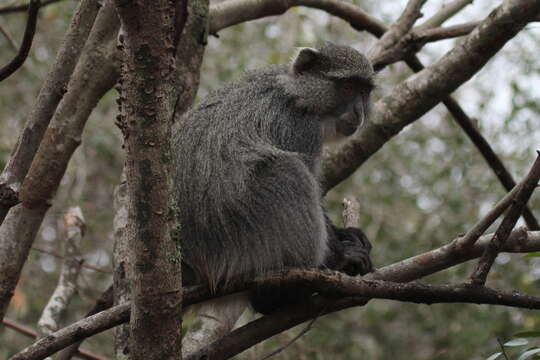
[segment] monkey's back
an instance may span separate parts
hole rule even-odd
[[[275,67],[265,71],[252,73],[212,94],[182,118],[174,131],[173,148],[176,169],[174,183],[178,202],[183,261],[197,277],[196,282],[206,282],[214,289],[232,282],[243,281],[259,275],[289,267],[311,267],[321,264],[326,250],[326,226],[320,203],[320,192],[313,165],[320,152],[322,142],[320,124],[307,114],[295,108],[293,100],[286,97],[277,83],[277,77],[285,71],[283,67]]]

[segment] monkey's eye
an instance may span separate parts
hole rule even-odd
[[[362,77],[352,77],[342,81],[342,87],[343,91],[347,93],[368,92],[368,93],[372,91],[374,87],[373,81],[371,79],[367,79]]]

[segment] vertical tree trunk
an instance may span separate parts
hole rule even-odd
[[[126,169],[129,209],[129,241],[132,252],[133,273],[132,288],[131,333],[129,355],[131,359],[181,359],[181,306],[182,296],[181,279],[180,244],[171,235],[173,218],[169,205],[169,195],[171,187],[171,168],[170,137],[175,105],[178,100],[177,74],[175,57],[177,44],[187,16],[186,1],[159,0],[155,2],[115,0],[125,34],[124,38],[125,58],[123,66],[121,86],[121,114],[127,154]]]

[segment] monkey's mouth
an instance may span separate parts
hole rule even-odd
[[[356,130],[364,124],[366,114],[362,102],[360,102],[351,107],[350,111],[347,112],[340,116],[336,124],[336,131],[340,134],[345,136],[349,136],[353,134]]]

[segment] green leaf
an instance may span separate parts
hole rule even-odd
[[[517,360],[523,360],[527,359],[536,354],[540,353],[540,348],[534,348],[536,349],[529,350],[523,353]]]
[[[527,257],[540,257],[540,252],[530,252],[532,253],[528,253],[524,256]]]
[[[527,345],[528,344],[528,340],[523,338],[515,338],[505,343],[504,346],[508,346],[510,347]]]
[[[532,330],[534,331],[529,331],[521,332],[514,334],[515,337],[524,338],[533,338],[540,337],[540,330]]]
[[[498,352],[491,355],[491,356],[486,359],[487,360],[494,360],[498,358],[502,353],[503,352]]]

